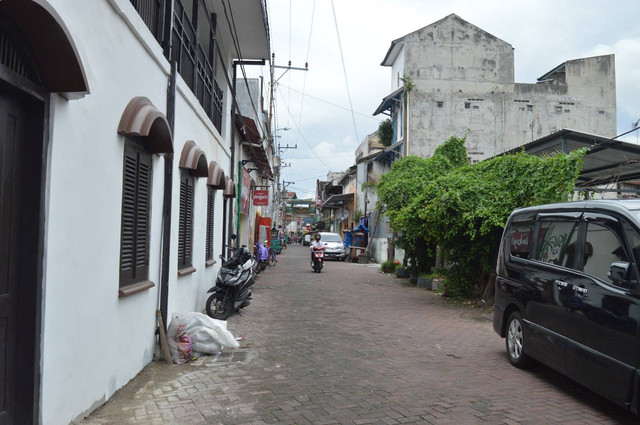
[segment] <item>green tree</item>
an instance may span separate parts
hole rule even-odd
[[[516,208],[562,201],[573,191],[576,179],[582,167],[585,150],[547,157],[532,156],[523,152],[491,159],[472,165],[468,164],[463,139],[452,138],[436,149],[434,156],[428,159],[406,157],[397,162],[381,180],[378,189],[380,207],[385,208],[394,229],[401,234],[398,245],[414,257],[416,244],[425,241],[428,247],[439,245],[447,255],[447,263],[445,287],[452,296],[467,297],[479,295],[492,280],[502,230],[510,213]]]
[[[415,156],[407,156],[395,162],[390,172],[382,176],[377,188],[379,198],[377,208],[387,214],[391,225],[399,234],[395,242],[396,246],[404,250],[410,263],[420,271],[427,271],[433,263],[434,241],[419,220],[415,220],[416,212],[412,210],[414,200],[423,194],[434,181],[455,168],[468,164],[464,142],[464,138],[453,137],[436,149],[433,156],[427,159]]]
[[[393,127],[391,119],[388,118],[381,122],[378,128],[378,133],[381,144],[387,147],[391,145],[393,140]]]

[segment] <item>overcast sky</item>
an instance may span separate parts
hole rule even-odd
[[[324,180],[328,171],[343,171],[354,164],[354,150],[366,136],[376,131],[384,115],[374,117],[372,113],[391,89],[391,70],[380,65],[392,41],[437,21],[452,13],[510,44],[515,50],[515,81],[519,83],[535,83],[536,79],[567,60],[613,53],[616,57],[618,135],[627,131],[640,117],[640,108],[636,107],[640,94],[640,27],[638,23],[639,2],[635,0],[538,0],[520,1],[486,0],[480,1],[436,0],[267,0],[272,53],[276,53],[274,65],[285,66],[291,59],[291,66],[303,68],[308,61],[308,71],[276,69],[276,128],[289,127],[289,131],[280,130],[276,134],[281,147],[297,145],[297,149],[285,149],[282,155],[283,162],[292,166],[282,169],[282,180],[295,183],[286,189],[296,191],[299,198],[314,197],[316,179]],[[626,141],[639,142],[634,132]],[[268,69],[263,69],[264,80],[268,82]]]

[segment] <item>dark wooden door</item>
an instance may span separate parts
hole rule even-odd
[[[37,387],[36,358],[37,323],[39,315],[38,285],[41,262],[40,258],[42,175],[43,133],[44,111],[43,103],[0,82],[0,396],[0,425],[24,423],[32,423],[35,416]]]
[[[20,219],[20,207],[22,202],[21,183],[22,172],[21,168],[22,146],[21,141],[24,137],[25,109],[21,103],[10,98],[7,93],[0,93],[0,100],[0,381],[0,424],[13,423],[16,405],[16,369],[17,321],[19,261],[18,254]]]

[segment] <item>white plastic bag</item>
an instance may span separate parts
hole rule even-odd
[[[178,364],[185,363],[193,357],[192,352],[192,343],[190,337],[186,331],[187,324],[183,315],[173,313],[172,318],[167,330],[167,338],[171,356],[174,363]]]
[[[191,329],[189,332],[192,342],[192,348],[194,353],[203,354],[216,354],[220,352],[223,347],[216,339],[215,334],[212,330],[203,326],[198,326]]]
[[[168,329],[168,335],[170,351],[174,362],[179,364],[187,361],[197,354],[215,354],[221,351],[222,348],[238,348],[240,344],[236,340],[231,332],[227,330],[227,322],[211,318],[201,313],[194,312],[184,314],[174,313]]]
[[[193,312],[193,313],[186,313],[188,323],[187,332],[195,329],[199,327],[204,327],[214,340],[224,347],[227,348],[239,348],[239,343],[235,339],[232,333],[227,330],[227,322],[225,321],[214,319],[202,313]]]

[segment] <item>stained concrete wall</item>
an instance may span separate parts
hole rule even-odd
[[[403,52],[396,60],[404,60],[405,73],[414,81],[416,87],[409,93],[408,110],[408,154],[428,157],[432,155],[436,147],[453,136],[466,135],[466,145],[471,161],[478,161],[566,128],[613,138],[616,132],[615,60],[613,55],[569,60],[564,65],[564,71],[557,74],[561,79],[544,83],[526,84],[514,83],[514,56],[512,46],[454,15],[450,15],[442,20],[405,36]],[[394,63],[392,69],[400,68]]]
[[[460,81],[490,84],[509,84],[514,82],[514,58],[512,46],[455,15],[451,15],[441,20],[404,37],[405,63],[405,72],[417,83],[426,88],[433,85],[428,82],[449,81]]]

